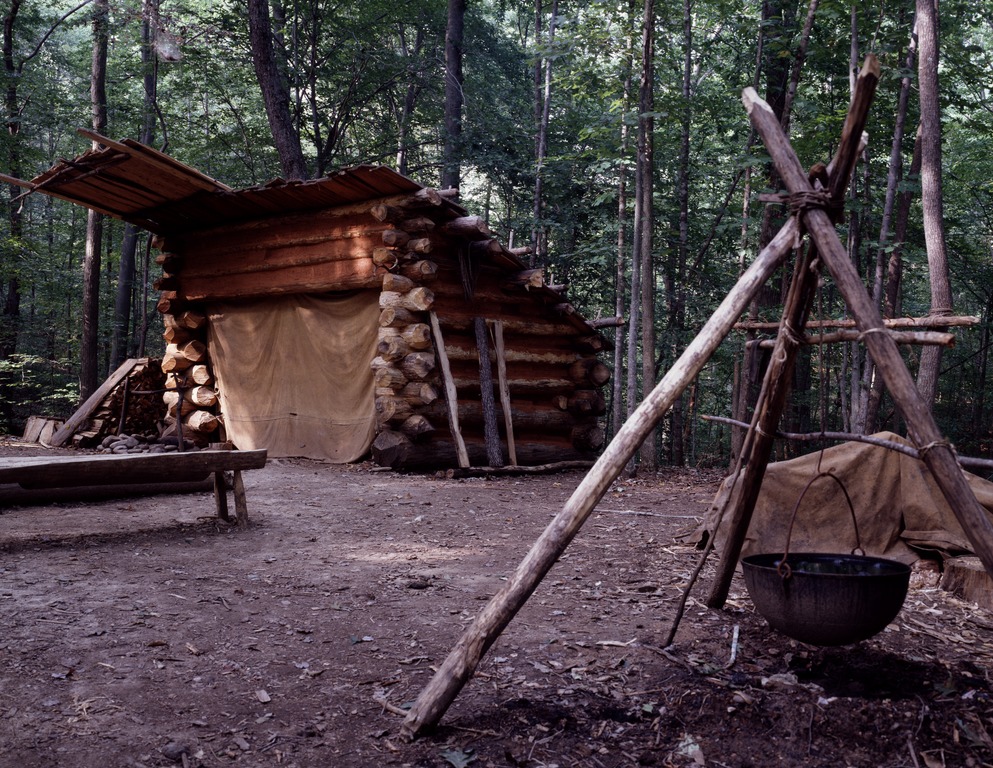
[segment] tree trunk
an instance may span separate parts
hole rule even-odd
[[[306,179],[308,175],[299,135],[290,112],[290,97],[288,84],[281,75],[273,43],[273,33],[268,0],[248,0],[248,21],[252,60],[262,95],[275,147],[279,156],[284,177],[288,179]]]
[[[653,239],[654,222],[653,201],[654,140],[654,35],[655,13],[654,0],[645,0],[643,24],[643,52],[639,102],[638,171],[639,176],[640,216],[636,223],[640,233],[639,242],[641,277],[642,351],[642,389],[646,393],[655,387],[654,276]],[[657,466],[655,430],[647,436],[640,450],[640,459],[642,466],[652,472]]]
[[[627,260],[627,210],[628,204],[626,164],[629,147],[629,129],[627,121],[622,119],[620,135],[620,161],[618,165],[618,192],[617,247],[615,289],[615,317],[623,317],[625,309],[625,291]],[[619,325],[615,327],[614,342],[614,376],[612,384],[611,424],[614,435],[619,430],[623,420],[624,327]],[[630,106],[633,66],[633,24],[629,23],[624,64],[623,109],[625,117]],[[633,22],[635,3],[631,0],[629,4],[629,22]],[[628,366],[634,366],[634,360],[629,357]]]
[[[400,174],[407,175],[408,171],[408,155],[411,123],[418,96],[421,90],[419,79],[420,74],[414,63],[418,61],[423,47],[424,37],[424,28],[418,28],[413,48],[409,49],[406,39],[401,30],[401,48],[405,58],[412,62],[408,67],[408,75],[409,79],[404,94],[404,99],[398,119],[398,130],[397,169]]]
[[[99,302],[101,255],[103,236],[103,224],[102,215],[90,210],[87,217],[86,241],[83,268],[83,312],[81,350],[80,396],[83,401],[93,393],[98,385]],[[98,0],[94,6],[93,23],[93,42],[90,91],[93,130],[101,134],[106,133],[106,73],[108,40],[109,0]]]
[[[941,171],[942,162],[940,108],[938,80],[938,59],[939,51],[937,14],[933,0],[917,0],[917,25],[919,50],[918,69],[921,115],[921,188],[923,211],[923,219],[931,288],[931,315],[951,314],[952,303],[943,215]],[[917,386],[925,403],[932,406],[937,393],[942,347],[926,347],[922,350]]]
[[[881,221],[874,282],[873,301],[882,311],[884,317],[894,317],[895,301],[885,300],[890,288],[899,283],[898,276],[891,274],[887,280],[887,263],[895,257],[899,263],[899,243],[895,243],[888,260],[887,253],[890,237],[890,229],[896,204],[898,188],[903,176],[903,144],[911,84],[911,78],[909,74],[901,79],[895,123],[888,168],[887,184]],[[882,399],[882,383],[879,377],[873,375],[874,363],[867,353],[866,366],[869,371],[867,378],[870,389],[865,418],[865,430],[868,435],[878,431],[879,411]],[[916,37],[912,34],[905,62],[905,71],[910,72],[913,68],[916,52]]]
[[[548,55],[538,60],[544,62],[542,87],[537,93],[540,97],[540,118],[537,126],[535,182],[533,206],[534,225],[532,232],[532,266],[547,263],[547,233],[542,222],[542,207],[544,163],[547,156],[548,134],[550,114],[552,83],[552,62],[551,53],[555,37],[558,0],[553,0],[548,29],[547,46]]]
[[[458,188],[460,184],[460,145],[462,128],[463,84],[464,80],[462,67],[464,28],[466,0],[449,0],[445,44],[445,106],[444,113],[445,133],[443,150],[441,184],[441,188]]]
[[[14,28],[21,5],[21,0],[12,0],[4,17],[3,36],[3,50],[4,72],[7,84],[4,101],[8,139],[6,143],[7,172],[18,178],[23,174],[18,133],[20,129],[18,91],[20,68],[14,60],[15,35]],[[12,269],[3,289],[3,307],[0,319],[0,360],[8,359],[16,350],[20,315],[20,286],[16,270]],[[20,203],[11,203],[8,208],[9,238],[15,248],[19,248],[23,232],[23,219]],[[9,185],[9,196],[12,201],[21,191],[17,186]],[[0,397],[5,410],[10,405],[8,397]]]

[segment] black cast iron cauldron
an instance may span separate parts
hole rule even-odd
[[[883,630],[898,614],[904,602],[909,584],[910,567],[900,562],[866,555],[862,548],[854,508],[846,488],[839,478],[829,471],[817,473],[805,487],[794,507],[784,553],[751,555],[741,560],[746,585],[754,606],[772,628],[790,637],[813,645],[828,646],[851,644],[868,638]],[[856,546],[850,554],[806,553],[789,553],[789,546],[796,515],[803,497],[816,480],[828,476],[841,487],[850,510],[856,538]]]
[[[862,555],[845,555],[818,553],[790,553],[785,556],[781,554],[759,554],[743,558],[742,565],[746,585],[755,608],[775,630],[797,640],[819,646],[845,645],[866,639],[883,630],[899,613],[907,593],[910,574],[909,566],[892,560]],[[785,561],[788,571],[781,566]]]

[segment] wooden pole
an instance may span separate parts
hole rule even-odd
[[[993,577],[993,525],[972,492],[957,462],[954,449],[942,435],[927,404],[923,401],[894,341],[881,330],[885,327],[878,309],[873,303],[840,242],[828,214],[823,209],[807,208],[802,215],[807,229],[854,317],[885,385],[903,417],[911,440],[922,453],[925,462],[988,573]],[[762,138],[778,171],[791,194],[810,193],[813,189],[771,109],[752,88],[747,88],[742,97],[752,123]]]
[[[803,326],[813,302],[819,274],[812,266],[816,255],[811,248],[808,253],[798,260],[783,315],[780,332],[765,375],[758,405],[759,411],[755,429],[746,443],[743,453],[744,464],[740,481],[733,498],[728,536],[724,545],[711,593],[707,601],[708,607],[719,608],[724,605],[744,542],[775,440],[774,436],[782,416],[791,387],[795,363],[800,342],[795,329]]]
[[[479,361],[479,376],[484,427],[484,439],[486,448],[488,465],[494,467],[504,466],[498,430],[491,364],[489,353],[489,344],[488,333],[485,319],[477,316],[474,320],[474,330]]]
[[[515,442],[513,421],[507,372],[506,357],[502,320],[494,320],[493,324],[498,378],[498,384],[501,406],[504,418],[509,462],[511,466],[518,466]]]
[[[647,436],[701,370],[756,294],[789,252],[799,231],[795,219],[791,218],[742,276],[698,334],[617,433],[597,462],[539,538],[504,586],[488,603],[458,641],[432,679],[416,700],[402,726],[402,734],[409,740],[436,724],[474,672],[481,658],[520,609],[579,530],[592,511]]]
[[[445,389],[447,410],[449,425],[456,447],[458,466],[462,468],[470,467],[470,463],[466,446],[459,425],[457,392],[442,334],[439,320],[435,311],[430,311],[429,317]]]

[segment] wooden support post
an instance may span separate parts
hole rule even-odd
[[[993,577],[993,525],[971,490],[957,462],[954,449],[942,435],[927,404],[923,401],[894,341],[880,330],[885,327],[878,309],[871,300],[838,238],[827,212],[811,207],[803,212],[804,223],[854,317],[885,385],[904,418],[910,438],[922,453],[925,462],[988,573]],[[761,136],[790,194],[811,193],[813,189],[771,109],[752,89],[744,91],[743,100],[753,124]]]
[[[227,490],[224,475],[224,471],[215,471],[213,476],[216,513],[219,518],[225,522],[229,522],[230,518],[227,501]]]
[[[247,526],[249,523],[246,494],[242,474],[240,470],[234,470],[233,475],[233,491],[237,522],[242,526]]]
[[[488,334],[485,320],[481,317],[474,317],[474,329],[479,360],[479,375],[484,428],[484,439],[486,448],[488,465],[494,467],[504,466],[497,423],[491,364],[489,354],[489,345]]]
[[[503,331],[503,320],[495,320],[492,324],[494,335],[499,389],[501,406],[504,417],[506,437],[509,461],[511,466],[518,466],[516,451],[510,394],[507,372],[506,354]]]
[[[437,314],[431,310],[429,317],[445,389],[447,410],[449,425],[456,447],[458,465],[461,469],[470,466],[468,454],[459,426],[457,393]]]
[[[688,385],[699,373],[753,298],[788,253],[799,230],[791,218],[742,276],[698,334],[617,433],[602,455],[505,584],[476,617],[411,708],[402,726],[403,736],[412,738],[436,724],[472,675],[482,657],[523,605],[580,529],[595,507],[645,439]]]

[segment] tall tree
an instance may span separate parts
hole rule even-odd
[[[15,61],[15,30],[22,0],[11,0],[3,21],[3,60],[6,85],[4,100],[7,138],[6,145],[7,172],[18,178],[22,173],[22,164],[19,135],[21,126],[18,87],[24,63]],[[3,306],[0,318],[0,360],[6,359],[16,351],[21,299],[20,282],[16,268],[11,265],[3,286]],[[14,248],[19,250],[23,236],[23,218],[20,204],[14,200],[21,190],[12,184],[8,188],[11,202],[7,210],[10,244]]]
[[[925,238],[928,260],[931,295],[930,314],[935,315],[951,315],[952,303],[945,232],[942,193],[942,152],[938,65],[939,48],[937,14],[934,0],[917,0],[916,5],[919,54],[918,59],[918,73],[921,120],[921,189]],[[933,403],[937,390],[942,350],[941,346],[927,346],[922,350],[917,385],[925,402]]]
[[[547,232],[542,224],[543,186],[545,170],[544,166],[548,151],[548,135],[551,111],[552,85],[552,70],[553,66],[551,53],[554,43],[558,10],[558,0],[553,0],[548,28],[547,47],[547,55],[537,57],[536,67],[542,71],[541,87],[536,89],[537,106],[536,113],[538,120],[536,128],[535,167],[535,180],[533,206],[534,226],[532,232],[532,254],[531,265],[547,263]],[[540,0],[536,4],[536,26],[540,24],[541,4]]]
[[[463,73],[463,49],[466,0],[449,0],[445,42],[445,105],[444,116],[445,130],[442,163],[441,188],[459,188],[461,180],[461,150],[463,91],[464,78]]]
[[[98,365],[99,341],[100,291],[101,252],[103,244],[103,216],[92,210],[88,210],[83,272],[83,304],[82,335],[80,359],[80,399],[84,400],[97,389],[99,376]],[[98,134],[106,133],[107,121],[107,101],[106,90],[107,68],[107,53],[109,37],[109,0],[96,0],[93,9],[93,41],[90,86],[92,127]]]
[[[639,233],[638,245],[641,274],[642,392],[646,395],[655,385],[655,289],[653,247],[654,217],[653,195],[654,189],[654,107],[655,39],[655,11],[654,0],[645,0],[642,35],[642,66],[639,90],[639,119],[636,191],[639,203],[635,226]],[[651,432],[640,448],[640,463],[643,468],[653,472],[657,466],[655,433]]]
[[[279,156],[283,175],[288,179],[308,179],[307,165],[302,150],[299,132],[290,111],[290,95],[289,86],[281,72],[273,41],[273,29],[268,0],[248,0],[248,23],[252,58],[255,72],[261,91],[274,143]]]

